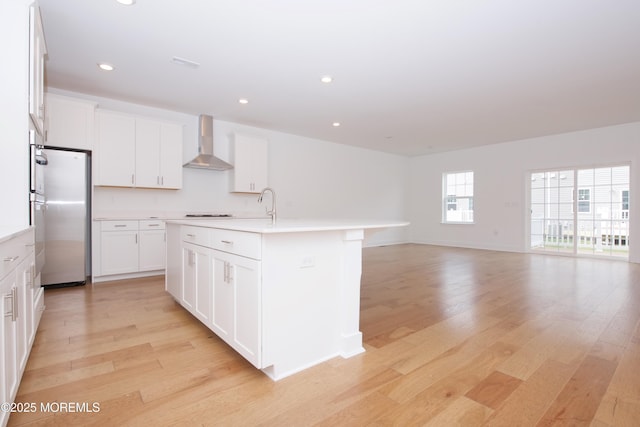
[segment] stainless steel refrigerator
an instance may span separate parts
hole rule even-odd
[[[89,252],[90,228],[90,158],[86,152],[72,151],[45,147],[44,152],[48,160],[44,175],[45,197],[45,263],[42,270],[42,286],[68,286],[85,284],[90,268]]]

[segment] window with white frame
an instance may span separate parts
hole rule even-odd
[[[581,189],[578,189],[578,213],[590,213],[591,211],[590,203],[591,199],[590,194],[590,188],[585,188]]]
[[[471,170],[465,172],[443,173],[443,223],[473,223],[473,214],[474,174]]]
[[[629,190],[623,190],[621,194],[622,203],[621,210],[621,219],[629,219]]]

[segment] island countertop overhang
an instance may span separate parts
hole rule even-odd
[[[201,219],[193,220],[189,219],[169,220],[166,222],[183,225],[239,231],[249,232],[265,234],[309,232],[376,229],[408,226],[410,222],[399,220],[355,220],[333,219],[293,219],[283,218],[277,220],[276,224],[272,224],[270,219],[228,219],[206,220]]]

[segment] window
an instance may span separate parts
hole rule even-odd
[[[473,172],[458,172],[456,173],[447,173],[443,174],[443,223],[473,223],[473,206],[474,176]]]
[[[590,211],[590,189],[579,189],[578,192],[578,212],[581,213],[589,213]]]
[[[455,211],[457,208],[457,200],[455,196],[447,196],[446,205],[446,210],[449,211]]]

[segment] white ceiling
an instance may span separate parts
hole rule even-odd
[[[39,0],[49,55],[46,65],[47,84],[51,87],[129,101],[191,114],[208,113],[219,119],[346,144],[406,155],[424,154],[640,120],[640,0],[321,0],[138,0],[134,6],[122,6],[114,0]],[[202,64],[196,69],[171,63],[174,55]],[[109,73],[97,69],[96,62],[111,62],[117,69]],[[330,85],[319,82],[322,75],[334,76]],[[248,98],[248,105],[239,105],[238,98]]]

